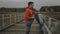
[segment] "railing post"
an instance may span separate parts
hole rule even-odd
[[[11,13],[10,16],[10,26],[12,24],[11,21]]]
[[[48,23],[50,29],[51,26],[51,19],[53,18],[49,18],[49,22]]]
[[[4,13],[2,16],[2,29],[6,28],[3,26],[5,26],[4,21]]]
[[[16,13],[15,15],[15,25],[16,23]]]
[[[46,33],[45,28],[43,25],[43,29],[42,27],[44,34]]]

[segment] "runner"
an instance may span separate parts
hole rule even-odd
[[[26,24],[27,28],[26,29],[26,34],[29,34],[31,26],[31,24],[32,24],[34,20],[34,16],[33,16],[35,12],[31,9],[34,7],[34,2],[28,2],[28,7],[26,9],[24,16],[24,20]]]

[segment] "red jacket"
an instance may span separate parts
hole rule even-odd
[[[32,9],[31,7],[27,7],[24,15],[24,20],[27,21],[30,19],[32,19],[31,16],[32,18],[34,13],[35,13]]]

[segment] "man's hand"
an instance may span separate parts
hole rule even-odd
[[[31,16],[33,17],[29,17],[32,19],[34,19],[34,16]]]
[[[26,24],[27,24],[27,21],[24,20],[23,23]]]
[[[40,12],[39,11],[35,11],[35,14],[40,14]]]

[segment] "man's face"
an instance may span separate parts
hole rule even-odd
[[[34,3],[30,5],[32,6],[30,7],[34,7]]]

